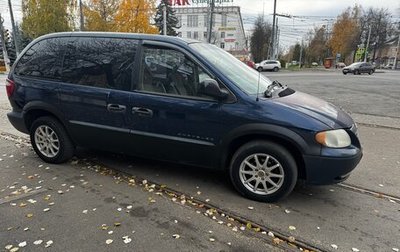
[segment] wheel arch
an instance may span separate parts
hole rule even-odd
[[[232,158],[234,154],[240,147],[249,142],[256,140],[264,140],[273,142],[282,146],[290,152],[295,160],[298,168],[298,177],[302,179],[306,179],[306,172],[305,163],[303,158],[303,154],[308,147],[304,139],[300,136],[294,132],[288,129],[279,126],[271,125],[262,125],[261,129],[259,125],[247,125],[247,128],[253,128],[252,130],[248,130],[239,129],[236,133],[231,133],[228,141],[227,139],[223,145],[224,151],[222,156],[221,165],[222,169],[228,169]]]
[[[29,132],[32,125],[32,124],[37,118],[45,116],[49,116],[53,117],[59,121],[64,127],[68,134],[68,130],[65,126],[65,122],[63,114],[56,107],[52,105],[50,105],[41,101],[33,101],[28,103],[24,106],[23,112],[23,116],[26,127]]]

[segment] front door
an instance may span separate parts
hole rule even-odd
[[[220,120],[223,103],[217,101],[210,97],[201,96],[197,92],[198,86],[201,81],[212,78],[203,68],[186,54],[178,49],[164,46],[143,45],[142,50],[141,71],[136,91],[131,94],[131,101],[133,119],[130,125],[132,142],[135,146],[134,152],[143,156],[164,160],[171,160],[187,164],[193,164],[201,166],[215,166],[218,161],[217,146],[224,127]]]

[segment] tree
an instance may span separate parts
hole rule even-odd
[[[305,58],[306,60],[309,64],[313,62],[322,62],[323,58],[326,56],[327,52],[327,36],[325,26],[319,28],[315,27],[313,33],[310,34],[309,40],[310,42],[308,46],[305,50],[307,57]]]
[[[361,32],[362,34],[362,40],[363,44],[366,44],[369,31],[369,27],[371,27],[370,42],[369,49],[373,51],[373,53],[370,58],[375,62],[376,49],[384,45],[385,41],[394,33],[394,27],[391,22],[390,17],[391,15],[387,9],[383,9],[369,8],[361,19],[361,22],[365,24]]]
[[[175,15],[175,10],[172,9],[170,0],[161,0],[161,1],[157,7],[155,18],[154,17],[155,24],[158,28],[160,34],[164,34],[164,19],[163,12],[164,6],[166,9],[166,22],[167,30],[166,34],[170,36],[177,36],[177,33],[175,29],[179,28],[178,23],[179,25],[179,21]]]
[[[150,24],[150,17],[154,15],[155,5],[155,0],[123,0],[118,9],[115,18],[115,25],[117,31],[122,32],[147,33],[154,34],[158,33],[157,27]]]
[[[113,31],[115,28],[115,16],[118,9],[120,5],[120,0],[87,0],[85,6],[84,4],[83,12],[85,19],[85,30],[90,31]]]
[[[271,39],[272,29],[271,25],[264,21],[264,17],[260,16],[256,19],[254,26],[254,30],[250,38],[251,43],[250,48],[251,53],[255,62],[260,62],[265,59],[266,59],[268,55],[270,39]]]
[[[354,6],[353,10],[349,8],[344,11],[337,19],[333,27],[331,38],[328,43],[333,55],[340,53],[343,59],[349,58],[345,61],[349,62],[350,61],[349,57],[357,45],[358,38],[360,35],[360,29],[359,22],[358,18],[360,10],[358,6]]]
[[[73,4],[74,0],[22,0],[22,10],[23,14],[22,25],[22,29],[26,36],[33,39],[42,35],[54,32],[71,31],[72,29],[71,22],[71,18],[69,10],[70,6]]]

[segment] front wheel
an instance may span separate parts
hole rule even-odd
[[[278,67],[274,67],[273,70],[274,72],[278,72],[279,70],[279,68]]]
[[[51,163],[62,163],[66,161],[71,158],[74,154],[75,149],[73,144],[61,123],[53,117],[44,116],[46,117],[41,117],[35,120],[32,125],[30,131],[30,135],[31,143],[35,151],[40,158],[46,162]]]
[[[371,70],[369,71],[369,75],[371,75],[375,72],[372,70]]]
[[[262,73],[263,69],[262,67],[258,67],[257,69],[260,73],[261,71]]]
[[[237,191],[248,198],[259,201],[268,202],[272,202],[277,201],[287,196],[293,189],[296,183],[298,174],[296,162],[291,154],[283,147],[275,143],[267,141],[253,141],[244,145],[237,150],[232,159],[230,167],[230,177],[233,184]]]

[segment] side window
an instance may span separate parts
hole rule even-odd
[[[82,85],[123,90],[131,90],[132,76],[137,46],[137,41],[128,39],[104,38],[84,38],[72,38],[66,47],[66,52],[64,58],[62,73],[62,81],[64,82]]]
[[[22,56],[17,65],[15,69],[15,75],[26,76],[56,80],[61,80],[61,63],[64,51],[64,46],[63,42],[61,38],[51,38],[40,41],[35,44]]]
[[[181,52],[177,51],[173,49],[156,47],[144,47],[143,54],[141,72],[141,81],[138,89],[142,91],[183,96],[196,97],[204,97],[198,93],[199,83],[207,79],[211,79],[211,77],[196,64]]]

